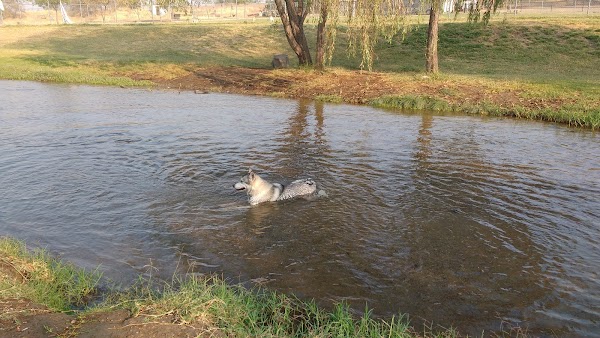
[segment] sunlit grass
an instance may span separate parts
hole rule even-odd
[[[206,326],[216,328],[227,336],[252,337],[330,337],[334,336],[355,337],[411,337],[415,336],[407,321],[402,317],[395,317],[386,321],[373,319],[368,310],[361,318],[356,318],[345,304],[338,304],[330,311],[325,311],[313,302],[306,302],[281,294],[259,290],[251,291],[239,286],[228,285],[220,279],[214,278],[188,278],[175,281],[159,290],[154,289],[143,283],[131,289],[129,293],[121,295],[110,301],[128,309],[135,316],[146,315],[169,314],[175,317],[175,321],[182,324],[200,323]]]
[[[118,26],[84,25],[73,27],[27,27],[13,26],[0,28],[0,61],[4,62],[0,70],[0,78],[60,82],[67,82],[129,86],[134,85],[149,85],[151,83],[125,79],[125,77],[140,78],[170,78],[183,75],[198,66],[225,66],[262,67],[270,64],[274,47],[278,52],[286,50],[285,39],[269,26],[248,24],[213,24],[209,25],[128,25]],[[8,64],[12,67],[3,67]]]
[[[369,102],[372,106],[381,108],[407,110],[418,110],[441,111],[481,115],[514,117],[560,123],[578,127],[585,127],[593,129],[600,129],[600,107],[588,107],[581,105],[568,105],[563,108],[555,109],[546,108],[542,109],[531,109],[520,106],[509,108],[505,107],[486,101],[481,101],[477,103],[450,103],[438,98],[429,96],[408,95],[404,96],[386,96],[375,99]]]

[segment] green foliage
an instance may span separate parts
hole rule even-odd
[[[171,78],[187,74],[190,69],[213,66],[268,67],[274,50],[285,50],[289,48],[280,27],[274,28],[267,24],[238,25],[218,23],[202,25],[131,25],[116,26],[82,25],[75,30],[70,27],[51,27],[13,26],[3,27],[0,42],[0,78],[11,79],[132,86],[153,85],[148,81],[137,81],[132,78]],[[560,114],[548,112],[544,116],[576,125],[597,126],[597,110],[600,94],[598,83],[600,76],[600,32],[597,19],[581,17],[517,19],[509,22],[493,21],[488,27],[462,22],[444,22],[440,27],[440,53],[445,56],[440,61],[445,79],[453,83],[460,82],[463,88],[477,87],[480,80],[495,82],[487,87],[498,87],[498,91],[518,91],[523,99],[536,101],[553,100],[572,104],[562,105],[560,113],[573,112],[574,119],[558,118]],[[376,71],[387,72],[386,77],[409,77],[415,85],[419,85],[419,72],[422,68],[427,25],[415,25],[402,42],[390,44],[382,40],[374,47],[378,57],[372,68]],[[361,57],[349,58],[343,50],[349,45],[348,26],[338,25],[338,48],[332,63],[335,68],[360,69]],[[452,102],[464,100],[458,93],[438,93],[438,98]],[[514,106],[512,116],[543,116],[539,114],[525,114],[526,110]],[[324,93],[318,100],[337,102],[336,93]],[[480,106],[464,107],[462,111],[482,110]],[[306,30],[311,37],[315,29],[314,25],[307,25]],[[284,97],[286,93],[272,93]]]
[[[554,24],[544,26],[519,21],[506,23],[492,22],[488,27],[458,22],[447,22],[440,25],[439,42],[439,51],[444,57],[440,59],[440,65],[448,75],[465,75],[495,79],[524,81],[528,83],[546,83],[581,90],[595,90],[596,94],[600,95],[596,80],[600,77],[600,50],[594,40],[600,35],[589,28],[579,28]],[[409,32],[402,43],[392,46],[380,44],[376,50],[379,57],[378,62],[374,64],[374,70],[379,71],[399,72],[409,70],[421,70],[423,62],[422,58],[427,31],[427,25],[419,25]],[[345,61],[340,55],[338,62]]]
[[[469,10],[468,21],[476,23],[476,22],[481,21],[485,25],[489,24],[491,14],[496,12],[496,10],[504,4],[504,0],[480,0],[475,3],[470,5],[468,9]],[[455,5],[456,8],[462,8],[464,4],[464,0],[459,0]]]
[[[335,16],[332,21],[330,29],[337,30],[340,24],[340,16],[348,18],[345,28],[345,32],[348,38],[348,51],[351,56],[361,55],[360,69],[365,69],[372,70],[374,62],[376,58],[376,47],[382,41],[390,44],[396,39],[402,39],[410,29],[410,24],[408,17],[412,8],[412,1],[406,2],[402,0],[355,0],[348,2],[343,2],[345,6],[338,5],[335,9]]]

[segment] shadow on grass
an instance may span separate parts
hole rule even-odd
[[[255,68],[270,68],[272,54],[287,53],[294,62],[294,56],[279,25],[245,24],[168,25],[134,25],[114,26],[88,25],[60,27],[8,45],[7,48],[33,52],[21,57],[24,61],[48,67],[72,67],[81,63],[92,64],[110,64],[116,67],[138,66],[149,63],[160,65],[233,66]],[[564,83],[585,89],[595,84],[600,76],[600,32],[593,28],[582,28],[537,23],[496,21],[488,26],[463,22],[449,22],[441,24],[439,47],[441,69],[443,73],[500,79],[547,83]],[[375,71],[392,72],[419,72],[423,70],[427,25],[414,25],[403,41],[399,38],[390,44],[380,43],[376,51]],[[348,40],[343,28],[339,35],[332,65],[349,69],[357,69],[361,59],[348,56]],[[307,25],[306,30],[310,45],[314,47],[315,25]]]
[[[188,64],[269,68],[272,55],[289,49],[284,36],[275,29],[269,26],[245,24],[231,25],[138,25],[109,27],[84,25],[75,27],[62,27],[49,33],[30,37],[25,40],[9,44],[7,48],[34,51],[36,55],[26,55],[21,58],[26,61],[49,67],[72,66],[80,62],[95,63],[109,63],[121,66],[136,65],[147,63],[164,64]]]

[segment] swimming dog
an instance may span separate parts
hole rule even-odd
[[[270,201],[280,201],[302,196],[307,196],[316,194],[317,189],[316,184],[311,178],[296,180],[285,186],[278,183],[271,183],[263,179],[249,168],[248,174],[242,177],[240,182],[234,184],[234,188],[239,191],[246,190],[249,199],[249,203],[252,205]]]

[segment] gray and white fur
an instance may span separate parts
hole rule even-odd
[[[302,196],[307,196],[316,194],[317,190],[316,184],[311,178],[296,180],[285,186],[278,183],[271,183],[263,179],[250,168],[248,174],[242,177],[240,182],[234,184],[234,188],[239,191],[246,190],[250,204],[254,205],[265,202],[274,201],[280,201]]]

